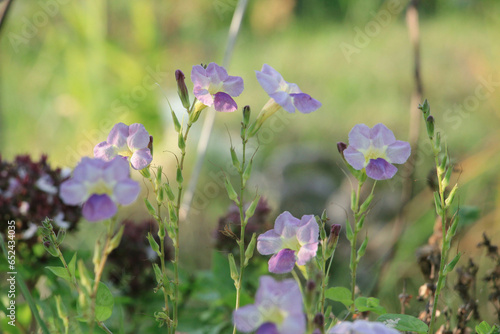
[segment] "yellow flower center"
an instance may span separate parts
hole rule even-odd
[[[102,180],[100,180],[100,181],[94,184],[88,189],[88,193],[92,194],[96,194],[100,195],[103,194],[112,195],[113,191],[113,189],[106,183]]]
[[[365,162],[368,163],[372,159],[376,159],[381,158],[387,160],[387,156],[386,151],[387,146],[385,146],[381,148],[376,148],[372,146],[374,145],[370,145],[370,147],[362,153],[364,154],[365,158]]]

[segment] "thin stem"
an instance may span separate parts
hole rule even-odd
[[[246,146],[248,139],[246,137],[242,137],[242,160],[240,176],[240,189],[239,204],[238,204],[240,216],[240,239],[238,243],[239,247],[240,255],[240,263],[238,280],[235,285],[236,289],[236,294],[235,311],[239,308],[243,277],[245,265],[245,237],[246,221],[244,211],[244,199],[245,183],[243,175],[245,169],[246,159]],[[236,325],[234,325],[233,330],[233,334],[237,333],[236,332]]]
[[[105,331],[105,332],[109,334],[113,334],[106,326],[102,321],[98,321],[97,323],[99,327]]]
[[[320,310],[323,315],[325,311],[324,309],[325,305],[325,301],[326,297],[325,297],[327,285],[328,285],[329,277],[329,273],[333,260],[335,252],[335,250],[334,250],[330,258],[328,266],[325,274],[323,278],[322,288],[321,295],[321,306]]]
[[[106,236],[106,240],[103,248],[98,267],[94,269],[95,273],[95,277],[94,284],[92,292],[90,296],[91,302],[90,306],[91,310],[90,318],[92,322],[90,326],[90,334],[92,334],[94,327],[94,323],[97,322],[99,327],[101,327],[98,321],[94,322],[95,314],[95,307],[97,294],[99,285],[109,253],[108,247],[109,247],[113,234],[115,220],[113,218],[109,223],[107,232]]]
[[[173,263],[174,269],[174,284],[173,309],[173,316],[172,333],[175,333],[178,323],[178,316],[179,282],[179,268],[178,268],[180,248],[179,247],[179,227],[180,211],[183,188],[183,182],[178,183],[178,189],[177,202],[175,208],[177,219],[178,220],[174,226],[175,234],[173,242],[174,246],[174,259]],[[179,164],[179,169],[182,175],[186,153],[185,149],[181,149],[181,158]],[[188,122],[187,125],[186,131],[184,135],[184,142],[186,143],[188,138],[189,132],[193,124],[194,123]]]
[[[434,149],[434,156],[437,173],[439,196],[440,201],[442,210],[441,213],[442,235],[442,241],[441,256],[440,267],[434,297],[433,305],[429,327],[429,333],[432,334],[436,316],[437,306],[441,290],[446,280],[446,274],[444,271],[449,249],[448,245],[448,241],[444,239],[446,239],[446,223],[447,207],[446,209],[444,194],[445,190],[442,183],[443,177],[443,172],[440,168],[439,160],[438,156],[439,152],[437,149]],[[434,141],[431,137],[431,142],[433,149],[435,146]]]
[[[163,237],[163,238],[160,242],[161,252],[160,261],[161,269],[163,277],[166,277],[166,273],[165,256],[166,255],[165,250],[165,237]],[[165,309],[166,314],[169,315],[168,295],[167,291],[165,287],[165,284],[169,284],[169,282],[163,282],[163,285],[162,290],[164,295]],[[161,205],[162,204],[158,203],[158,212],[157,210],[158,218],[158,222],[159,228],[164,228],[164,226],[162,222],[161,213]]]
[[[353,302],[355,298],[356,278],[356,274],[357,266],[358,262],[356,256],[356,252],[357,236],[359,231],[358,227],[358,223],[359,215],[358,217],[359,207],[359,201],[361,189],[363,182],[359,181],[357,190],[356,194],[355,203],[353,208],[354,220],[354,227],[353,229],[354,233],[353,237],[351,241],[351,257],[350,262],[352,282],[351,283],[351,298]],[[351,313],[354,313],[354,303],[351,306]]]

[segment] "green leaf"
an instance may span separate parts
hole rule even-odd
[[[343,304],[348,308],[353,304],[353,302],[351,298],[351,291],[348,289],[344,287],[333,287],[328,289],[325,293],[325,297],[331,300],[335,301],[340,302]]]
[[[424,322],[415,317],[407,315],[401,314],[385,314],[378,317],[377,321],[382,322],[387,326],[395,329],[401,331],[406,331],[422,333],[427,333],[428,327]]]
[[[454,268],[458,262],[460,258],[461,254],[462,253],[458,253],[445,267],[445,273],[447,274],[451,272]]]
[[[63,267],[56,267],[50,266],[45,268],[48,269],[57,276],[64,279],[68,281],[70,281],[70,278],[67,270]]]
[[[349,221],[347,219],[346,224],[346,236],[349,241],[353,241],[352,240],[354,236],[354,234],[351,226]]]
[[[363,297],[358,297],[355,301],[355,307],[361,312],[366,312],[368,311],[376,313],[380,315],[386,313],[386,311],[384,307],[380,305],[380,301],[376,298],[370,297],[369,298]]]
[[[493,327],[492,327],[487,323],[484,321],[475,327],[476,332],[479,334],[496,334],[500,333],[500,329],[497,325],[493,325]]]
[[[72,276],[75,277],[75,275],[77,254],[76,251],[68,265],[68,268]]]
[[[108,319],[111,315],[113,310],[114,303],[114,299],[108,287],[104,283],[100,282],[97,292],[96,299],[95,312],[95,316],[96,320],[100,321],[104,321]]]

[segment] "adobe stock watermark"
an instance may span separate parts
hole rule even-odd
[[[119,98],[114,100],[110,106],[110,112],[107,112],[105,117],[100,120],[98,127],[90,130],[83,130],[83,135],[86,139],[79,142],[75,147],[68,145],[66,147],[66,160],[65,162],[67,166],[74,166],[84,156],[91,152],[96,145],[106,139],[112,127],[129,113],[133,110],[139,107],[141,102],[145,100],[150,92],[158,88],[157,83],[162,83],[168,72],[162,70],[158,64],[155,69],[149,66],[145,68],[146,75],[142,79],[141,83],[133,87],[128,93],[124,94]]]
[[[29,41],[37,35],[40,29],[46,26],[49,22],[49,20],[59,14],[60,10],[60,6],[67,4],[72,0],[41,0],[37,2],[39,9],[29,17],[25,16],[19,19],[22,24],[18,32],[8,32],[7,37],[15,53],[19,52],[21,46],[25,46],[29,44]]]
[[[451,128],[455,130],[460,127],[464,120],[469,118],[473,112],[477,110],[482,102],[486,101],[500,85],[500,77],[499,73],[489,74],[488,78],[479,77],[479,82],[474,89],[474,93],[464,98],[461,103],[456,103],[445,111],[443,116],[446,123],[451,123]]]
[[[341,51],[348,63],[351,63],[353,55],[358,54],[371,43],[372,40],[380,35],[381,31],[388,26],[394,19],[404,8],[403,4],[401,0],[388,0],[385,7],[376,12],[372,12],[370,13],[373,19],[366,23],[363,29],[356,26],[354,29],[355,35],[352,43],[341,42],[339,46]]]

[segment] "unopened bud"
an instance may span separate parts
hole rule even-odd
[[[185,83],[185,76],[181,70],[176,70],[175,75],[177,83],[178,90],[178,94],[183,105],[188,111],[190,107],[189,97],[189,93],[187,87]]]
[[[244,219],[245,224],[247,223],[249,219],[253,216],[258,205],[260,198],[260,196],[256,196],[256,197],[251,203],[245,212],[245,221]]]
[[[239,274],[237,269],[233,254],[231,253],[229,253],[228,257],[230,268],[230,275],[233,280],[235,283],[236,284],[239,278]]]
[[[338,142],[337,144],[337,148],[343,159],[344,159],[344,153],[343,153],[346,148],[347,148],[347,144],[343,142]]]
[[[244,171],[243,176],[242,174],[243,182],[243,188],[246,184],[246,183],[250,177],[252,169],[253,161],[254,160],[250,160],[249,164],[247,166]]]
[[[339,224],[333,224],[331,227],[330,235],[329,236],[326,247],[326,257],[329,258],[332,256],[336,248],[338,241],[341,229],[341,225]]]
[[[321,313],[317,313],[315,316],[313,321],[316,327],[321,330],[322,329],[324,328],[324,320],[325,322],[324,315]]]
[[[245,128],[248,127],[249,121],[250,121],[250,117],[251,113],[250,106],[249,107],[248,105],[243,108],[243,125]]]
[[[256,244],[256,233],[253,233],[252,238],[245,252],[245,260],[244,262],[245,266],[247,265],[249,261],[253,256]]]
[[[142,176],[147,179],[150,179],[151,175],[149,168],[149,166],[146,167],[139,171]]]
[[[147,238],[152,249],[154,251],[160,256],[161,256],[160,249],[158,244],[154,239],[150,232],[148,232]]]
[[[453,187],[445,201],[446,208],[447,207],[449,207],[452,203],[454,199],[458,188],[458,184],[454,184],[456,185]]]
[[[241,169],[239,160],[235,151],[234,147],[231,147],[230,150],[232,162],[233,166],[239,171],[237,172],[241,172]]]
[[[120,229],[119,230],[111,240],[110,242],[107,250],[108,254],[119,246],[120,243],[124,232],[125,225],[121,225]]]
[[[151,156],[153,156],[153,136],[150,135],[149,137],[150,139],[148,145],[149,151],[150,149]]]
[[[427,117],[426,121],[426,125],[427,131],[429,138],[434,138],[434,127],[435,121],[433,116],[431,115]]]
[[[226,174],[224,181],[227,192],[229,199],[233,201],[238,205],[239,203],[238,196],[231,183],[227,175]]]
[[[418,106],[419,109],[422,110],[424,118],[425,119],[427,119],[430,114],[430,106],[427,99],[425,99],[423,103]]]

